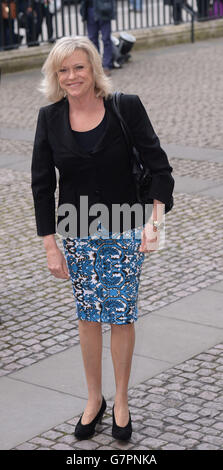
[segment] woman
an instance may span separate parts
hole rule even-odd
[[[84,37],[66,37],[57,41],[44,64],[42,90],[53,104],[40,108],[32,157],[32,186],[38,235],[42,236],[50,272],[57,278],[71,279],[76,302],[80,341],[88,388],[88,398],[87,405],[75,429],[75,436],[79,439],[88,438],[94,434],[96,424],[101,418],[106,408],[106,403],[101,390],[102,333],[101,322],[111,323],[111,351],[115,375],[116,391],[113,413],[112,434],[114,438],[128,440],[132,432],[131,417],[128,407],[128,385],[135,338],[134,323],[137,319],[137,297],[140,274],[145,252],[152,251],[158,242],[157,219],[161,221],[164,205],[166,212],[172,196],[173,186],[172,169],[155,133],[140,99],[135,95],[121,95],[121,111],[132,133],[135,142],[145,163],[153,173],[150,195],[153,201],[153,210],[149,223],[137,225],[132,212],[127,230],[122,218],[118,231],[112,227],[112,211],[119,204],[133,204],[137,202],[135,188],[133,182],[128,148],[118,119],[113,111],[110,79],[104,74],[99,53],[89,39]],[[60,172],[57,228],[63,236],[64,256],[56,244],[55,204],[54,194],[56,187],[55,166]],[[92,216],[92,210],[103,204],[109,219],[108,225],[102,213],[98,219]],[[76,216],[67,224],[66,218],[69,211]],[[85,206],[86,198],[90,207],[87,221]],[[124,238],[124,234],[128,234],[130,238]]]

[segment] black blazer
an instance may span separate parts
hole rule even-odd
[[[59,198],[58,205],[68,203],[75,205],[78,214],[77,223],[77,236],[79,232],[80,210],[80,196],[88,195],[89,208],[96,203],[104,203],[111,210],[112,203],[127,203],[131,205],[137,202],[127,147],[119,121],[113,111],[110,97],[103,100],[107,113],[107,122],[105,132],[91,153],[87,153],[78,146],[71,128],[69,120],[69,101],[65,98],[59,102],[40,108],[34,143],[31,169],[32,175],[31,185],[33,194],[37,229],[37,234],[41,236],[56,233],[55,208],[55,190],[57,184],[55,166],[59,171]],[[150,193],[151,199],[156,199],[166,204],[171,204],[171,199],[174,186],[174,180],[171,174],[172,168],[155,132],[144,107],[137,95],[128,95],[122,94],[120,104],[120,110],[132,133],[133,140],[144,162],[150,169],[153,175]],[[98,216],[90,216],[89,223]],[[57,224],[61,221],[61,215],[57,219]],[[131,228],[135,226],[133,220]]]

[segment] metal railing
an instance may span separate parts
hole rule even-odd
[[[194,22],[196,16],[197,18],[197,15],[193,9],[189,4],[185,3],[184,3],[182,7],[191,17],[191,41],[193,44],[194,40]]]
[[[14,49],[24,45],[30,47],[47,42],[51,42],[63,36],[74,35],[83,35],[87,34],[86,24],[82,20],[79,10],[79,0],[0,0],[0,50]],[[194,21],[205,21],[219,18],[223,18],[223,0],[181,0],[116,0],[116,17],[112,22],[112,32],[125,31],[129,31],[137,29],[144,29],[173,24],[186,23],[191,22],[191,40],[194,41]]]

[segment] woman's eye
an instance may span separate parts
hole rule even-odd
[[[84,66],[83,65],[79,65],[75,67],[74,66],[74,70],[80,70],[84,69]],[[67,73],[68,71],[69,70],[65,68],[61,68],[60,70],[59,68],[59,73]]]

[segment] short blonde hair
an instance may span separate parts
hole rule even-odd
[[[39,89],[47,98],[49,101],[54,102],[60,101],[64,96],[64,92],[61,88],[58,81],[57,73],[62,64],[63,61],[77,49],[85,51],[87,54],[92,67],[93,74],[95,81],[95,92],[97,97],[103,97],[107,98],[112,92],[112,84],[110,78],[106,76],[103,69],[100,55],[93,43],[86,37],[78,36],[71,36],[69,37],[64,37],[58,40],[53,47],[43,65],[42,70],[44,77],[41,82]]]

